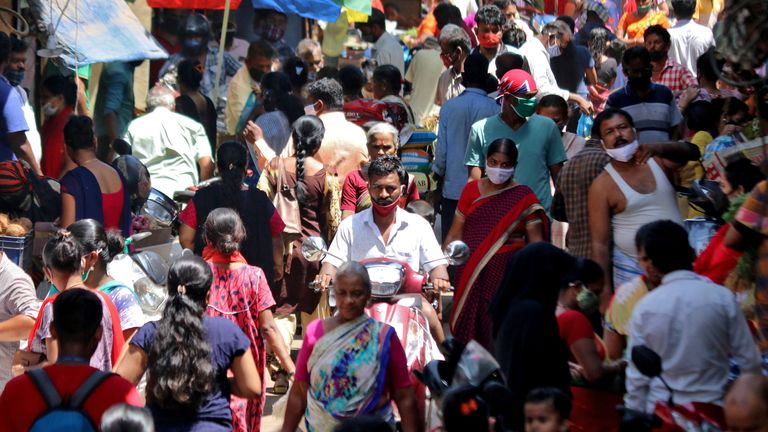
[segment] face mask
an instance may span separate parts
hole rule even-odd
[[[523,118],[527,118],[531,116],[535,113],[537,102],[536,97],[532,98],[518,98],[518,102],[516,106],[511,106],[518,115]]]
[[[249,68],[248,69],[249,73],[253,81],[260,82],[264,74],[264,72],[258,69],[251,67]]]
[[[268,24],[263,27],[261,34],[263,38],[274,43],[282,38],[284,33],[284,29],[276,25],[272,24]]]
[[[642,76],[638,77],[630,77],[626,80],[633,89],[642,90],[646,90],[650,87],[651,81],[651,75],[645,72]]]
[[[663,51],[656,51],[654,50],[649,52],[651,61],[655,62],[662,61],[666,57],[667,53]]]
[[[363,33],[362,36],[362,40],[368,43],[375,43],[376,41],[376,39],[372,33]]]
[[[508,168],[490,167],[486,166],[486,174],[488,178],[492,183],[496,185],[500,185],[505,183],[511,179],[514,173],[515,168]]]
[[[580,310],[586,315],[591,315],[597,312],[599,308],[600,300],[596,294],[592,291],[582,285],[582,289],[577,295],[576,301]]]
[[[314,107],[314,104],[308,104],[310,105],[306,105],[304,108],[305,115],[316,115],[316,111]]]
[[[42,111],[45,117],[52,117],[56,115],[59,111],[59,109],[53,105],[52,105],[50,101],[42,106]]]
[[[643,6],[639,6],[637,7],[637,11],[639,15],[644,15],[648,13],[651,9],[652,8],[652,4],[650,4]]]
[[[308,80],[308,82],[312,82],[316,80],[316,72],[312,71],[309,71],[307,76]]]
[[[16,86],[20,85],[24,78],[25,71],[17,71],[9,69],[5,71],[4,75],[12,86]]]
[[[388,203],[380,203],[375,200],[371,202],[373,210],[378,216],[382,217],[386,217],[390,215],[395,212],[397,208],[400,200],[400,196],[397,196]]]
[[[498,34],[494,33],[484,33],[477,36],[481,47],[488,49],[494,48],[498,46],[501,40],[501,38]]]
[[[560,46],[556,44],[553,45],[548,47],[547,50],[549,54],[550,58],[554,58],[560,56],[562,52]]]
[[[82,273],[81,277],[83,282],[85,282],[88,278],[92,270],[92,268]]]
[[[198,39],[192,40],[184,40],[182,44],[182,50],[185,57],[196,57],[202,54],[203,48],[204,48],[203,41]]]
[[[440,56],[444,66],[447,68],[453,67],[452,66],[455,60],[452,58],[452,54],[445,53],[441,53]]]
[[[640,146],[636,138],[632,143],[623,146],[618,148],[610,149],[604,147],[607,154],[613,159],[620,162],[629,162],[633,157]]]

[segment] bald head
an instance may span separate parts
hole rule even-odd
[[[753,374],[744,374],[732,386],[725,398],[725,414],[729,432],[768,432],[768,378]]]

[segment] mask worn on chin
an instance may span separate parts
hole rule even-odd
[[[262,29],[261,34],[263,38],[267,40],[272,42],[276,42],[282,38],[284,34],[284,29],[274,24],[266,24]]]
[[[667,53],[663,51],[656,51],[654,50],[649,52],[651,61],[656,62],[661,61],[666,57]]]
[[[494,33],[484,33],[478,36],[478,40],[481,47],[488,49],[494,48],[498,46],[501,40],[501,38],[498,34]]]
[[[50,101],[42,106],[42,111],[45,117],[52,117],[56,115],[59,111],[59,109],[51,104]]]
[[[555,44],[555,45],[550,46],[547,48],[548,54],[549,52],[550,59],[553,58],[560,56],[562,53],[562,51],[559,45]]]
[[[25,73],[26,72],[22,71],[8,70],[4,71],[4,76],[8,79],[9,83],[14,87],[20,85],[24,78]]]
[[[196,57],[201,55],[203,51],[204,47],[203,41],[198,39],[194,40],[184,40],[182,44],[182,52],[185,57]]]
[[[577,303],[580,310],[586,315],[591,315],[596,313],[599,309],[600,299],[594,292],[590,290],[586,287],[582,285],[582,289],[577,295]]]
[[[373,210],[378,216],[382,217],[386,217],[390,215],[396,211],[398,207],[400,199],[400,195],[391,201],[391,203],[385,204],[381,204],[374,200],[371,201],[372,206]]]
[[[532,98],[518,98],[518,104],[515,106],[511,105],[512,109],[522,118],[527,118],[531,116],[535,113],[537,102],[536,97]]]
[[[500,185],[505,183],[511,179],[514,174],[516,168],[508,168],[490,167],[486,166],[485,170],[488,178],[492,183],[496,185]]]
[[[636,138],[634,141],[618,148],[610,149],[604,147],[607,154],[613,159],[620,162],[629,162],[637,151],[639,147],[639,143]]]
[[[248,68],[249,73],[253,81],[260,82],[263,76],[264,76],[264,72],[255,68],[250,67],[252,68]]]

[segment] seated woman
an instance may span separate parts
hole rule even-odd
[[[369,157],[369,162],[360,169],[349,173],[345,179],[342,191],[341,207],[342,220],[371,206],[371,200],[368,191],[368,182],[367,169],[371,162],[385,155],[397,155],[399,143],[399,132],[390,124],[383,121],[372,126],[367,133],[367,145]],[[409,176],[409,181],[406,196],[401,197],[400,207],[404,208],[406,204],[419,199],[419,192],[413,176]]]
[[[370,415],[385,419],[393,428],[395,420],[391,401],[395,400],[401,420],[402,431],[419,431],[416,397],[409,377],[404,350],[393,328],[370,318],[364,312],[371,295],[371,282],[366,268],[357,262],[346,262],[336,272],[333,289],[337,300],[337,314],[329,319],[313,321],[306,329],[303,344],[298,357],[295,382],[290,391],[282,432],[294,432],[303,418],[308,431],[330,431],[347,418]]]
[[[398,69],[392,65],[381,65],[375,69],[372,78],[374,99],[380,100],[387,103],[392,117],[392,122],[399,131],[407,124],[416,125],[416,120],[411,108],[400,95],[402,88],[403,77]]]
[[[77,89],[75,83],[69,78],[59,75],[51,75],[42,82],[41,94],[43,105],[42,110],[45,120],[40,130],[41,139],[43,147],[43,154],[39,165],[44,175],[52,178],[59,179],[67,172],[76,167],[75,163],[70,159],[65,150],[64,135],[63,130],[73,112]]]
[[[501,138],[490,143],[485,162],[487,177],[469,182],[463,189],[452,225],[443,245],[455,240],[462,240],[469,246],[471,253],[469,261],[456,270],[456,289],[450,323],[454,337],[466,343],[473,339],[489,349],[492,343],[491,334],[492,324],[487,312],[500,284],[505,271],[516,252],[528,244],[546,239],[548,230],[548,219],[544,209],[531,189],[514,181],[513,174],[518,162],[518,153],[515,143],[509,139]]]
[[[226,318],[206,316],[207,300],[213,277],[210,266],[199,256],[180,257],[171,267],[167,278],[168,298],[162,318],[158,321],[145,324],[137,333],[124,351],[114,371],[135,385],[147,370],[149,374],[146,392],[147,406],[152,413],[156,429],[160,431],[232,431],[231,393],[249,399],[259,398],[262,392],[262,382],[255,365],[248,339],[236,325]],[[228,377],[228,370],[232,371],[233,377]]]
[[[119,229],[124,236],[130,236],[131,220],[129,193],[121,174],[109,165],[99,160],[96,153],[96,141],[94,135],[92,120],[85,116],[72,116],[64,127],[64,139],[68,156],[78,166],[66,174],[61,180],[62,212],[59,225],[65,227],[80,219],[93,219],[101,223],[105,229]]]

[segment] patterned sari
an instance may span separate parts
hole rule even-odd
[[[379,407],[384,392],[389,358],[389,348],[387,344],[391,339],[393,328],[372,319],[365,314],[353,321],[347,322],[327,333],[317,341],[308,360],[307,365],[310,375],[305,420],[308,431],[330,431],[343,420],[362,415],[371,415],[385,419],[389,424],[394,425],[394,418],[391,402]]]
[[[464,222],[463,241],[470,247],[471,255],[467,263],[457,269],[456,278],[457,282],[450,322],[451,331],[455,337],[465,343],[473,339],[485,347],[490,349],[492,342],[492,324],[488,310],[509,263],[515,252],[526,245],[526,224],[538,222],[542,223],[547,237],[548,220],[544,209],[530,188],[521,184],[508,188],[478,197],[472,204]]]

